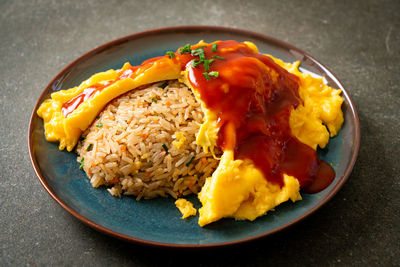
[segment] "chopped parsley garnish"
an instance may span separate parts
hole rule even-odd
[[[208,73],[208,75],[213,77],[218,78],[219,74],[219,72],[217,71],[212,71]]]
[[[190,44],[186,44],[185,46],[179,49],[178,53],[180,54],[187,53],[191,53],[191,46]]]
[[[216,60],[212,59],[207,59],[205,60],[204,61],[204,65],[205,71],[209,71],[209,67],[212,62]]]
[[[223,57],[216,55],[211,56],[216,59],[225,60],[227,59],[224,57]]]
[[[219,72],[217,71],[209,71],[211,72],[206,73],[208,72],[204,72],[203,75],[205,76],[206,80],[210,80],[212,78],[210,77],[218,78],[219,74]]]
[[[192,156],[191,159],[184,165],[188,166],[192,163],[195,157],[196,156]]]
[[[91,150],[93,146],[93,144],[89,144],[86,150],[88,151],[92,151]]]
[[[80,162],[80,166],[79,169],[83,169],[84,165],[84,157],[83,157]]]
[[[191,49],[191,48],[190,44],[188,44],[178,50],[178,53],[182,54],[185,53],[189,53],[193,56],[198,57],[198,59],[193,59],[191,62],[191,66],[194,68],[201,64],[202,63],[204,63],[204,68],[205,72],[203,74],[206,79],[207,80],[211,80],[211,77],[218,78],[219,74],[218,71],[210,71],[210,67],[211,63],[215,61],[215,59],[226,60],[226,59],[227,58],[216,55],[212,55],[213,59],[206,59],[205,53],[204,49],[208,46],[201,46],[194,49]],[[213,44],[211,47],[211,51],[216,52],[217,50],[217,44]]]
[[[100,128],[104,125],[101,123],[97,124],[96,123],[96,127]]]
[[[204,72],[203,75],[205,76],[206,80],[210,80],[211,79],[208,73],[206,72]]]
[[[202,63],[202,61],[194,59],[193,61],[192,59],[192,64],[191,62],[192,67],[196,67],[198,65]]]
[[[191,50],[191,55],[194,56],[199,56],[200,61],[204,61],[205,60],[205,56],[204,49],[206,46],[201,46],[203,47],[199,47],[193,50]]]
[[[153,98],[151,98],[151,101],[155,103],[157,103],[157,99]]]
[[[163,149],[168,153],[168,147],[164,144],[162,144]]]
[[[168,82],[165,82],[159,86],[160,88],[165,89],[165,88],[168,84]]]
[[[83,141],[86,137],[83,133],[80,137],[80,140]]]
[[[175,56],[174,52],[170,51],[168,51],[167,50],[166,55],[168,55],[170,59],[174,58]]]

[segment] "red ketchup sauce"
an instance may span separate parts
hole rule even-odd
[[[84,102],[88,100],[93,97],[101,91],[106,88],[113,84],[119,80],[125,79],[132,76],[135,71],[140,67],[138,66],[136,67],[130,67],[123,71],[119,69],[119,75],[116,79],[112,81],[108,81],[104,83],[98,83],[86,88],[79,94],[70,100],[63,104],[61,111],[64,117],[66,117],[80,106]],[[152,59],[144,62],[141,66],[143,65],[148,67],[156,60]]]
[[[205,64],[199,64],[193,68],[191,60],[198,60],[199,56],[193,56],[188,53],[175,53],[175,57],[171,59],[167,56],[150,59],[144,62],[139,66],[129,68],[119,74],[118,79],[102,84],[97,84],[87,88],[83,92],[64,104],[62,108],[62,112],[65,118],[85,101],[89,99],[102,90],[119,80],[131,77],[137,73],[141,73],[158,61],[171,60],[181,65],[182,70],[188,69],[189,81],[207,107],[217,114],[219,128],[217,146],[222,150],[233,150],[235,159],[250,159],[268,181],[284,186],[283,173],[288,174],[297,178],[303,191],[307,193],[316,193],[326,188],[334,179],[335,173],[332,167],[324,161],[318,159],[316,151],[310,147],[302,143],[291,134],[289,119],[291,110],[302,103],[298,93],[299,81],[298,77],[292,74],[273,62],[271,58],[254,52],[247,45],[234,41],[223,41],[217,43],[217,49],[212,49],[212,45],[207,45],[204,49],[205,59],[215,59],[209,66],[209,71],[218,72],[218,77],[205,77]],[[195,49],[201,45],[197,45],[190,48]]]
[[[299,82],[298,77],[288,72],[275,63],[268,57],[254,52],[244,44],[233,41],[218,42],[217,52],[213,52],[210,44],[204,50],[206,59],[216,56],[225,58],[225,60],[216,59],[210,65],[210,71],[217,71],[219,77],[208,79],[204,75],[205,70],[203,64],[188,69],[190,82],[208,108],[217,113],[219,128],[217,146],[223,150],[229,149],[234,151],[235,159],[250,159],[259,170],[263,173],[267,180],[280,185],[284,186],[283,173],[296,177],[299,181],[303,191],[309,193],[316,193],[327,187],[334,179],[335,173],[332,167],[324,161],[318,159],[316,151],[310,147],[302,143],[295,137],[291,133],[289,122],[290,111],[301,103],[298,92]]]
[[[63,105],[61,110],[64,117],[66,117],[76,109],[85,101],[91,98],[96,94],[100,92],[101,90],[105,88],[111,84],[111,82],[107,82],[104,84],[96,84],[84,89],[81,93],[67,102],[63,104]]]

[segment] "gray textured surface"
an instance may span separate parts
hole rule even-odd
[[[0,265],[34,266],[39,265],[110,265],[167,266],[184,265],[189,259],[201,266],[230,266],[279,264],[302,265],[370,265],[381,266],[400,265],[400,187],[399,183],[400,81],[400,1],[395,1],[259,1],[116,1],[27,1],[17,0],[0,2],[0,91],[1,115],[0,132],[0,208]],[[317,213],[292,228],[268,238],[238,246],[222,249],[183,252],[179,250],[157,249],[128,244],[101,234],[81,223],[56,204],[38,182],[29,161],[26,139],[29,117],[37,99],[50,80],[67,64],[86,51],[115,38],[151,28],[187,24],[198,24],[228,26],[256,31],[288,42],[308,52],[327,65],[341,80],[350,93],[357,107],[361,121],[362,137],[359,157],[351,177],[339,193]],[[150,254],[160,254],[156,258]]]

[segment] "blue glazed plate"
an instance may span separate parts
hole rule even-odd
[[[299,221],[312,213],[323,205],[338,191],[350,174],[358,153],[360,137],[359,123],[356,111],[348,94],[335,76],[319,62],[304,52],[286,43],[260,34],[236,29],[206,26],[185,26],[159,29],[139,33],[122,38],[103,45],[85,54],[73,62],[58,74],[41,95],[31,117],[28,138],[30,155],[33,167],[41,183],[54,200],[74,216],[94,228],[110,235],[130,241],[159,246],[180,247],[202,247],[219,246],[247,241],[268,235],[283,229]],[[134,66],[151,57],[163,55],[169,50],[175,50],[179,47],[188,43],[196,43],[200,40],[210,41],[230,39],[241,41],[253,41],[258,47],[260,52],[270,54],[287,62],[301,60],[301,69],[324,77],[330,86],[341,89],[345,100],[342,108],[344,113],[345,121],[342,129],[337,137],[331,139],[326,149],[319,151],[319,157],[332,164],[336,172],[336,177],[332,184],[320,193],[311,195],[303,194],[303,200],[295,203],[284,203],[268,214],[253,221],[236,221],[232,219],[224,219],[202,228],[197,225],[198,216],[182,221],[179,212],[173,204],[173,199],[155,199],[136,202],[133,197],[114,198],[104,189],[93,189],[84,173],[80,169],[74,152],[58,151],[58,144],[47,142],[44,136],[43,122],[36,114],[37,108],[52,92],[73,87],[97,72],[120,68],[127,60]],[[194,195],[191,199],[199,209],[200,204]]]

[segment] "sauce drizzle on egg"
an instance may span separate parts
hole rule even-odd
[[[225,58],[227,60],[216,60],[211,64],[210,69],[219,73],[218,78],[206,79],[203,74],[205,70],[203,65],[188,68],[189,81],[207,107],[218,115],[219,129],[217,145],[223,150],[233,150],[235,159],[250,159],[269,181],[283,186],[283,173],[297,177],[304,192],[315,193],[324,189],[334,180],[335,173],[332,167],[327,163],[318,159],[316,151],[310,147],[302,143],[292,135],[289,123],[290,112],[300,104],[301,100],[298,94],[299,81],[297,77],[274,63],[272,59],[266,56],[255,52],[245,44],[234,41],[217,42],[219,48],[214,52],[209,44],[204,50],[206,58],[210,58],[214,55]]]

